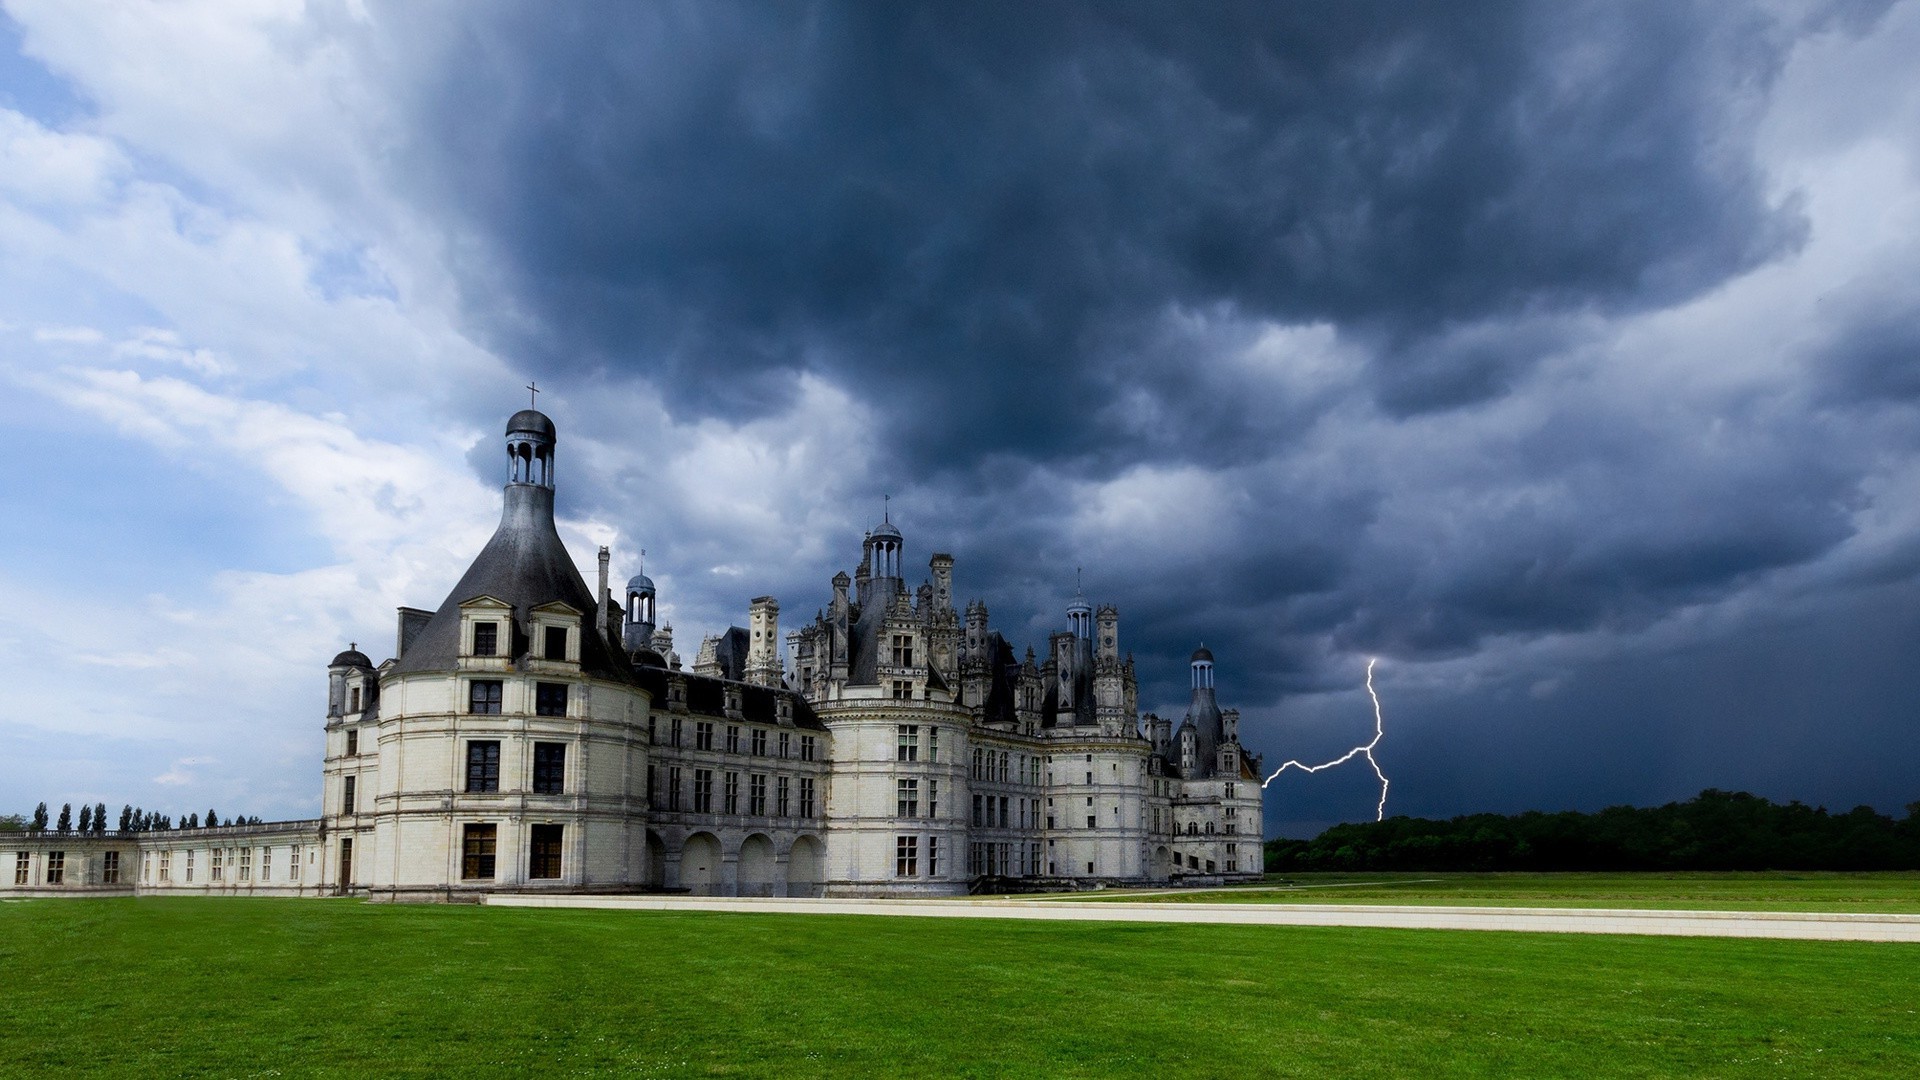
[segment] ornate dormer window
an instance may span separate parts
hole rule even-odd
[[[472,669],[504,671],[510,664],[514,650],[513,606],[494,596],[482,594],[463,601],[460,605],[460,625],[459,632],[461,667]]]
[[[556,601],[535,607],[530,614],[530,651],[544,664],[562,664],[577,665],[580,661],[582,613],[566,603]]]

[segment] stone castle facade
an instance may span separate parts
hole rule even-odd
[[[951,555],[932,554],[923,584],[907,586],[905,537],[886,519],[864,537],[856,574],[837,573],[815,618],[782,637],[776,599],[752,600],[746,626],[704,639],[689,670],[656,620],[654,583],[636,575],[616,599],[602,547],[598,588],[590,592],[554,528],[556,430],[547,416],[529,408],[509,419],[503,517],[494,535],[437,610],[401,608],[394,657],[378,664],[351,646],[329,664],[322,817],[313,821],[106,836],[42,833],[0,838],[1,895],[89,892],[352,893],[388,900],[461,900],[496,891],[622,891],[665,889],[724,895],[940,896],[972,892],[1248,880],[1261,873],[1262,810],[1259,762],[1239,744],[1237,711],[1217,707],[1211,652],[1193,653],[1190,704],[1181,725],[1138,711],[1135,664],[1121,649],[1118,610],[1076,598],[1043,655],[1018,655],[979,602],[956,607]]]

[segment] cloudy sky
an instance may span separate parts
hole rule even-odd
[[[536,378],[559,429],[562,530],[586,572],[604,542],[623,578],[645,557],[684,652],[773,592],[791,621],[820,605],[889,494],[913,564],[951,551],[961,594],[984,599],[1009,638],[1041,644],[1075,589],[1119,606],[1147,708],[1179,716],[1194,644],[1217,653],[1221,692],[1268,763],[1329,758],[1372,736],[1363,669],[1377,655],[1391,812],[1428,816],[1665,802],[1713,786],[1843,808],[1920,800],[1920,14],[1920,2],[1332,4],[550,4],[0,1],[0,372],[10,404],[0,585],[13,685],[0,699],[0,813],[69,800],[294,817],[317,813],[325,661],[350,641],[389,656],[396,605],[437,606],[498,515],[502,423]],[[1289,835],[1372,816],[1377,784],[1353,766],[1270,786],[1268,828]]]

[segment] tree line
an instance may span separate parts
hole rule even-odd
[[[1397,817],[1378,822],[1336,825],[1311,840],[1272,839],[1264,846],[1267,871],[1347,871],[1907,870],[1920,868],[1920,802],[1909,804],[1900,821],[1863,805],[1841,814],[1795,801],[1783,805],[1746,793],[1707,789],[1689,801],[1648,808],[1617,806],[1594,813],[1533,811],[1511,816],[1480,814],[1437,820]]]
[[[50,814],[47,803],[40,802],[29,819],[16,814],[0,818],[0,831],[28,831],[83,835],[103,835],[109,831],[107,806],[102,802],[81,806],[76,826],[72,804],[62,804],[56,821]],[[258,816],[233,816],[222,820],[215,809],[209,809],[203,819],[197,812],[181,815],[176,826],[174,817],[126,804],[120,811],[117,831],[123,833],[147,832],[262,824]]]

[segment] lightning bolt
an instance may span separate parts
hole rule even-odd
[[[1343,764],[1357,756],[1364,756],[1381,782],[1381,793],[1376,812],[1376,820],[1383,820],[1389,782],[1373,755],[1373,750],[1383,736],[1383,719],[1380,701],[1373,685],[1373,671],[1378,657],[1369,658],[1366,670],[1366,689],[1372,701],[1375,720],[1375,735],[1369,743],[1354,748],[1337,759],[1317,765],[1308,765],[1296,760],[1289,760],[1276,769],[1262,784],[1263,790],[1289,768],[1296,768],[1308,773],[1313,773]]]

